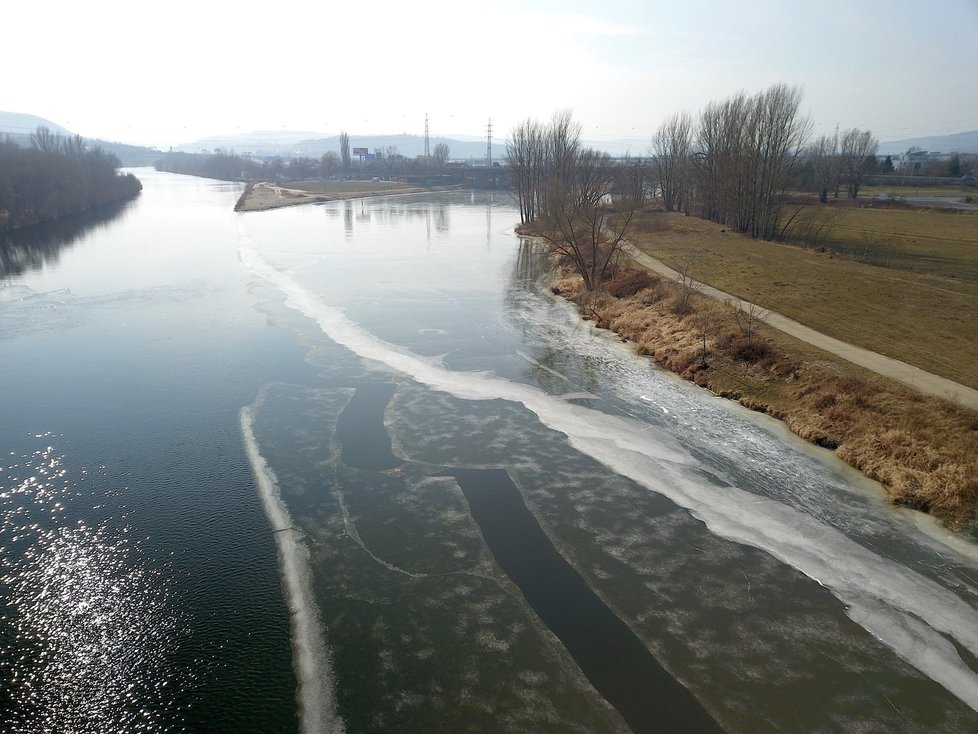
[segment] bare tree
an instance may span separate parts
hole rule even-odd
[[[652,157],[652,167],[662,199],[664,208],[668,211],[681,210],[684,206],[688,184],[687,179],[692,142],[693,123],[689,113],[684,112],[673,115],[663,122],[652,139],[649,152]]]
[[[534,222],[539,212],[537,205],[542,195],[541,191],[545,177],[546,151],[546,135],[544,127],[538,122],[528,118],[514,127],[506,144],[507,162],[511,175],[512,191],[520,210],[521,222],[525,224]]]
[[[545,174],[543,185],[539,187],[537,207],[545,214],[549,214],[548,209],[551,201],[558,201],[569,196],[573,197],[572,191],[578,155],[581,150],[581,125],[573,120],[573,115],[571,109],[562,109],[554,112],[545,134],[545,160],[544,164]]]
[[[827,203],[829,191],[838,177],[838,134],[831,136],[823,135],[816,139],[808,150],[808,156],[812,167],[813,181],[819,196],[819,200],[823,203]]]
[[[857,128],[852,128],[844,131],[840,140],[840,159],[841,169],[846,178],[847,194],[850,199],[856,199],[864,176],[867,171],[867,161],[871,158],[875,159],[875,155],[878,148],[878,141],[869,130],[861,130]]]
[[[674,277],[676,296],[674,303],[673,309],[676,314],[680,316],[684,316],[692,311],[692,297],[701,290],[702,284],[693,277],[694,268],[692,263],[686,262]]]
[[[772,240],[778,233],[786,187],[805,143],[811,126],[810,120],[800,114],[801,89],[778,84],[750,97],[742,93],[719,103],[710,102],[701,114],[693,160],[703,216],[734,228],[753,237]]]
[[[623,200],[634,203],[636,207],[643,206],[646,200],[650,168],[647,162],[641,158],[633,158],[627,154],[618,162],[616,179],[612,193],[613,197],[617,200]]]
[[[564,160],[561,173],[563,178],[559,185],[548,186],[547,219],[541,235],[548,243],[552,252],[569,262],[581,276],[586,290],[595,290],[616,268],[622,245],[634,215],[633,202],[622,201],[618,212],[610,213],[606,203],[612,191],[618,174],[617,167],[607,154],[587,149],[577,151],[572,160]]]
[[[730,304],[733,309],[733,318],[742,338],[746,340],[748,346],[751,346],[761,324],[765,323],[769,312],[755,303],[757,296],[752,294],[750,301],[745,301],[738,304],[734,303]]]
[[[118,175],[119,159],[98,147],[88,148],[80,137],[65,138],[45,128],[38,128],[31,137],[32,147],[22,147],[0,136],[0,230],[27,226],[73,214],[102,205],[131,198],[139,193],[142,184],[131,174]]]
[[[432,158],[436,167],[439,171],[443,170],[444,166],[448,159],[450,154],[450,150],[448,145],[444,143],[438,143],[434,148],[432,155]]]
[[[335,175],[340,168],[340,159],[336,152],[332,151],[326,151],[321,157],[319,163],[319,172],[322,177],[325,178]]]
[[[42,152],[60,152],[62,147],[62,137],[44,126],[39,126],[30,136],[30,142],[32,147]]]
[[[392,174],[400,162],[402,157],[399,153],[398,147],[395,145],[389,145],[382,152],[382,159],[388,174]]]

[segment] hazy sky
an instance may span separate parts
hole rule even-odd
[[[274,129],[299,129],[327,133],[422,133],[427,111],[432,135],[483,135],[490,116],[498,139],[524,117],[548,118],[555,108],[572,108],[588,139],[649,138],[665,116],[684,109],[695,113],[707,102],[782,81],[801,86],[817,132],[852,126],[869,127],[883,140],[978,129],[978,0],[670,0],[537,0],[486,2],[416,0],[263,2],[203,0],[155,3],[60,0],[6,2],[2,15],[0,110],[38,114],[85,136],[161,146],[190,142],[202,136]]]

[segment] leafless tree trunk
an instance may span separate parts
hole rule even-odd
[[[841,169],[846,177],[847,194],[850,199],[856,199],[866,170],[866,162],[868,158],[875,155],[878,148],[878,141],[869,130],[861,130],[857,128],[851,128],[843,132],[840,143],[840,155]]]
[[[838,159],[838,134],[831,136],[823,135],[816,139],[808,150],[808,156],[812,166],[814,183],[819,196],[819,200],[823,203],[827,203],[829,191],[837,179]]]
[[[810,130],[810,120],[800,114],[801,90],[778,84],[750,97],[741,93],[721,103],[709,103],[701,115],[693,159],[703,216],[756,238],[771,239],[777,235],[785,188]]]
[[[634,202],[622,200],[616,213],[610,215],[607,205],[618,175],[618,168],[607,154],[587,149],[578,151],[571,160],[565,160],[561,172],[564,180],[548,187],[547,225],[540,234],[548,243],[552,252],[569,262],[581,276],[588,291],[594,290],[615,271],[621,252],[621,247],[634,215]]]
[[[448,145],[444,143],[439,143],[434,148],[432,156],[433,160],[438,171],[441,172],[450,155],[450,150]]]
[[[693,276],[693,267],[692,263],[686,263],[677,273],[675,280],[676,299],[673,308],[675,313],[680,316],[684,316],[692,311],[692,307],[691,303],[693,295],[699,292],[702,286]]]
[[[672,115],[660,127],[652,139],[649,152],[652,157],[652,165],[665,210],[669,211],[682,210],[688,187],[687,178],[692,142],[693,127],[690,115],[685,112]]]
[[[769,312],[753,302],[757,296],[750,296],[751,301],[745,302],[741,308],[736,304],[730,304],[733,309],[733,318],[742,338],[746,340],[748,346],[751,346],[761,324],[765,323]]]
[[[506,145],[508,165],[510,169],[513,195],[518,204],[522,223],[533,223],[539,213],[538,205],[543,194],[542,188],[545,177],[546,149],[546,134],[542,125],[535,120],[526,119],[514,128]]]
[[[389,175],[393,174],[394,170],[401,158],[397,145],[390,145],[385,148],[382,153],[382,161],[388,174]]]
[[[545,176],[540,189],[541,198],[538,202],[538,209],[546,216],[551,216],[550,206],[552,202],[562,200],[573,195],[574,177],[578,154],[581,150],[581,125],[573,120],[572,112],[568,109],[555,111],[545,133],[545,153],[544,166]]]

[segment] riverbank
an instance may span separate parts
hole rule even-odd
[[[841,459],[882,484],[891,502],[933,514],[953,531],[978,526],[978,412],[948,401],[925,395],[780,332],[764,323],[762,312],[747,319],[731,307],[696,293],[687,293],[689,309],[683,314],[677,306],[683,295],[675,282],[638,269],[623,271],[599,293],[587,293],[579,276],[566,270],[555,279],[554,291],[577,304],[583,317],[633,343],[637,351],[654,359],[658,364],[720,395],[782,420],[790,430],[811,443],[833,450]]]
[[[457,187],[421,187],[380,182],[352,181],[348,182],[326,182],[321,186],[298,187],[301,184],[291,184],[287,187],[264,181],[249,183],[236,204],[234,211],[261,211],[298,205],[369,197],[451,190]],[[326,188],[324,184],[334,184]]]

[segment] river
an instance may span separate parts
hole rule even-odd
[[[518,215],[505,193],[467,192],[375,198],[244,214],[231,211],[241,186],[138,169],[145,188],[138,200],[98,221],[5,243],[0,294],[0,382],[4,394],[0,469],[1,727],[4,731],[316,732],[481,731],[974,732],[978,726],[978,551],[974,542],[947,534],[924,517],[886,505],[879,487],[771,421],[661,372],[547,292],[541,254],[511,231]]]

